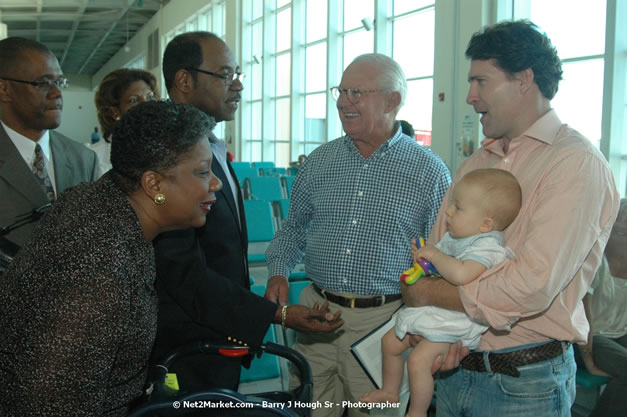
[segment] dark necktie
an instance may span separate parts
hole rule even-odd
[[[32,171],[35,177],[41,188],[47,196],[50,201],[53,201],[55,198],[55,193],[49,176],[46,168],[45,161],[45,157],[41,146],[37,143],[35,150],[35,156],[33,162]]]

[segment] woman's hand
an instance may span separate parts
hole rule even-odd
[[[286,326],[295,330],[308,333],[317,332],[332,332],[344,324],[340,317],[342,312],[331,313],[328,308],[328,300],[320,307],[318,303],[314,304],[313,308],[309,308],[298,304],[291,305],[287,308],[286,315]]]

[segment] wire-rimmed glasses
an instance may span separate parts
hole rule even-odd
[[[345,95],[351,104],[356,104],[360,99],[361,95],[364,94],[380,91],[376,89],[367,90],[363,90],[355,88],[348,88],[332,87],[330,90],[335,100],[338,101],[341,95]]]
[[[130,96],[126,103],[132,106],[139,104],[140,102],[144,102],[153,101],[157,99],[155,93],[151,91],[143,95],[139,95],[141,94]]]

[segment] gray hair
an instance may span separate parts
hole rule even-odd
[[[366,54],[363,54],[355,58],[351,63],[368,63],[381,69],[380,75],[378,76],[377,83],[378,88],[384,91],[391,92],[399,92],[401,96],[400,109],[404,104],[407,93],[407,82],[403,71],[399,64],[391,58],[385,55],[378,53],[370,53]]]

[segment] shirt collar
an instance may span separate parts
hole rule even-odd
[[[526,136],[543,142],[550,145],[553,143],[561,127],[562,123],[554,109],[551,109],[542,116],[520,136]]]
[[[549,145],[552,145],[562,125],[562,123],[554,109],[551,109],[537,120],[518,137],[513,139],[510,145],[510,150],[512,145],[526,138],[529,138],[540,141]],[[483,148],[493,153],[502,154],[503,144],[501,140],[490,138],[486,138],[481,143]]]
[[[212,135],[214,140],[210,140],[210,146],[212,150],[213,153],[216,154],[224,159],[226,159],[227,148],[226,143],[225,141],[221,140],[216,137]]]
[[[395,122],[396,129],[394,135],[381,145],[373,154],[374,155],[380,152],[387,151],[391,147],[395,145],[403,136],[407,136],[402,133],[402,129],[399,121]],[[356,146],[354,144],[354,139],[348,135],[344,135],[344,141],[346,145],[357,150]]]
[[[23,159],[24,159],[30,167],[33,158],[37,142],[41,147],[47,160],[50,161],[51,157],[49,131],[45,130],[43,135],[38,141],[34,141],[31,139],[26,137],[9,127],[3,122],[1,122],[4,129],[11,140],[18,150]]]

